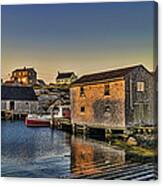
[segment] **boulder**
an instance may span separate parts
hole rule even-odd
[[[137,140],[133,137],[129,137],[127,141],[127,144],[131,146],[138,145],[138,144]]]

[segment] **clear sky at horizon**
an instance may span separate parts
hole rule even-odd
[[[1,28],[2,50],[2,78],[7,79],[14,69],[26,66],[34,67],[38,73],[39,78],[43,79],[47,82],[54,82],[57,71],[73,71],[80,75],[93,72],[104,71],[118,67],[129,66],[137,64],[142,64],[150,70],[153,70],[153,60],[154,56],[153,52],[154,18],[154,2],[111,3],[107,3],[67,4],[57,4],[35,5],[10,5],[2,6],[1,11],[2,24]]]

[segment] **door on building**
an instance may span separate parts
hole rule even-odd
[[[14,101],[10,101],[10,110],[14,110],[15,108],[15,102]]]
[[[141,123],[141,121],[143,117],[143,109],[142,104],[138,104],[134,106],[134,121],[137,123]]]
[[[143,103],[145,104],[141,103],[137,105],[134,107],[134,121],[138,123],[141,123],[142,125],[142,122],[145,123],[150,119],[149,104],[147,104]]]

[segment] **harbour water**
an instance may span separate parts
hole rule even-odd
[[[81,177],[86,178],[91,175],[102,175],[111,168],[115,166],[120,166],[124,167],[136,165],[139,166],[143,164],[147,164],[146,160],[142,158],[140,163],[140,158],[135,157],[124,149],[114,146],[108,145],[110,144],[104,142],[91,139],[85,139],[81,137],[76,137],[68,133],[59,130],[47,128],[27,128],[23,121],[2,121],[1,128],[1,172],[2,176],[9,177],[30,177],[53,178],[70,178]],[[148,167],[153,169],[153,164],[152,167],[148,163]]]

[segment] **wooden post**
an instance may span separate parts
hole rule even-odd
[[[11,114],[11,118],[13,122],[14,119],[14,111],[12,109]]]
[[[72,133],[75,134],[75,123],[72,123]]]
[[[53,111],[51,111],[51,117],[50,124],[50,128],[53,128],[54,122],[54,118]]]
[[[148,128],[148,133],[151,134],[152,133],[152,129]]]
[[[145,128],[143,128],[143,134],[147,134],[147,129]]]
[[[112,130],[110,129],[105,129],[105,140],[108,141],[112,134]]]
[[[83,125],[83,135],[85,138],[86,134],[87,126],[85,125]]]

